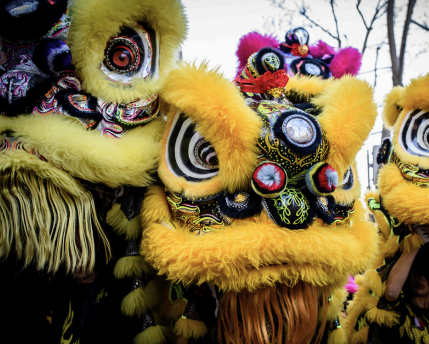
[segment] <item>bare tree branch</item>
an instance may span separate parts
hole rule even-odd
[[[375,69],[363,72],[359,72],[359,75],[371,73],[374,73],[375,70],[373,70]],[[393,68],[390,66],[387,67],[387,66],[385,67],[380,67],[376,69],[379,70],[385,70]]]
[[[341,48],[341,42],[340,35],[339,31],[337,18],[335,12],[334,4],[335,0],[330,0],[331,9],[332,11],[335,22],[337,35],[338,44],[339,46],[337,47]]]
[[[374,88],[376,87],[377,81],[377,67],[378,61],[379,51],[381,48],[383,44],[381,44],[377,47],[376,52],[375,64],[374,71]]]
[[[402,85],[402,77],[404,68],[405,56],[407,38],[412,15],[416,0],[409,0],[408,4],[407,11],[406,19],[404,24],[402,37],[401,44],[399,59],[399,75]]]
[[[411,19],[411,23],[412,23],[427,31],[429,31],[429,28],[426,22],[425,22],[422,24],[419,23]]]
[[[392,76],[393,86],[402,85],[401,79],[398,77],[400,68],[399,65],[399,61],[396,50],[396,44],[394,32],[394,14],[395,0],[388,0],[387,9],[387,23],[388,35],[389,47],[392,65]]]
[[[334,39],[338,41],[340,41],[338,37],[334,35],[329,31],[316,22],[314,21],[307,15],[305,6],[302,6],[300,10],[299,9],[299,13],[303,16],[314,25],[318,27]]]
[[[357,0],[356,6],[357,10],[361,17],[365,27],[367,31],[365,37],[362,50],[361,51],[362,56],[363,56],[367,47],[367,44],[369,36],[373,28],[373,26],[374,22],[382,16],[386,11],[387,1],[383,0],[383,2],[380,1],[382,0],[378,0],[374,14],[372,18],[369,27],[359,7],[361,3],[361,0]]]

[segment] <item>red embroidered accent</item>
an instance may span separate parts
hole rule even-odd
[[[250,79],[240,79],[239,75],[234,81],[237,85],[241,87],[241,92],[265,93],[269,90],[277,88],[285,88],[289,80],[289,78],[285,70],[279,70],[273,73],[268,71],[258,78],[254,78],[251,74],[246,67],[245,72]]]

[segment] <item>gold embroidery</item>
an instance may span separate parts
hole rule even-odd
[[[72,309],[71,300],[69,303],[69,312],[64,322],[63,327],[62,338],[61,336],[60,344],[78,344],[80,343],[80,339],[79,338],[75,341],[73,341],[73,334],[71,334],[69,339],[65,339],[64,336],[66,332],[70,327],[73,321],[74,315],[74,313]]]

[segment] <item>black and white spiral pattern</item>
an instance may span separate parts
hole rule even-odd
[[[401,126],[398,138],[399,143],[404,150],[413,155],[425,156],[429,156],[429,112],[425,112],[420,110],[415,110],[408,112]]]
[[[175,114],[169,134],[166,147],[166,162],[169,169],[172,173],[179,177],[184,177],[186,180],[195,182],[209,179],[215,176],[219,173],[219,166],[216,152],[210,142],[206,141],[197,129],[197,124],[192,123],[192,119],[188,117],[179,110]]]

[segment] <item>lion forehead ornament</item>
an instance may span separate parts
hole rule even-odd
[[[158,171],[165,188],[151,187],[147,192],[142,210],[143,237],[140,254],[172,282],[173,295],[188,301],[182,317],[175,324],[176,333],[196,338],[204,335],[214,320],[209,321],[197,331],[197,326],[186,322],[205,322],[208,317],[217,314],[217,340],[221,342],[280,342],[322,340],[324,325],[332,338],[344,338],[337,316],[345,297],[342,286],[348,274],[360,272],[370,263],[376,248],[376,229],[366,219],[364,207],[358,199],[360,191],[354,159],[374,123],[376,112],[371,89],[366,83],[349,77],[336,81],[324,81],[313,78],[288,78],[282,69],[283,59],[281,52],[270,49],[264,49],[250,57],[245,70],[235,81],[237,89],[214,70],[185,64],[169,75],[162,94],[171,107],[163,140],[163,154]],[[213,308],[198,306],[199,295],[210,289],[219,291],[221,296]],[[282,314],[302,320],[307,331],[302,331]],[[295,298],[303,307],[296,313],[287,305]],[[313,314],[303,321],[302,313]]]

